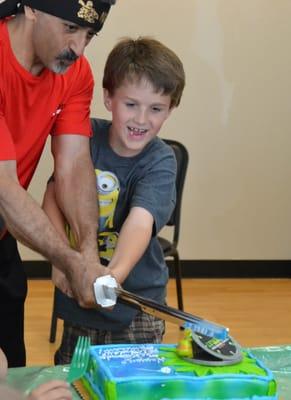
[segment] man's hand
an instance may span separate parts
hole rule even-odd
[[[108,274],[108,269],[100,264],[97,260],[97,255],[95,254],[91,257],[87,254],[80,253],[80,260],[79,265],[77,265],[73,268],[71,268],[67,274],[67,278],[74,297],[77,301],[80,306],[86,308],[96,308],[97,305],[94,293],[94,289],[93,285],[97,277],[102,276]]]
[[[70,284],[65,274],[54,266],[52,268],[52,281],[56,287],[60,290],[65,294],[70,297],[74,297],[73,294],[73,292]]]

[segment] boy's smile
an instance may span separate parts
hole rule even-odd
[[[138,136],[136,137],[143,136],[147,131],[147,129],[141,129],[133,127],[128,127],[129,131],[130,131],[130,135],[134,136],[132,137]]]
[[[114,94],[110,96],[107,90],[104,90],[104,100],[106,108],[112,112],[112,126],[110,132],[109,142],[113,150],[121,156],[130,157],[137,155],[159,132],[164,122],[171,112],[170,105],[171,99],[169,95],[165,95],[155,90],[151,83],[145,80],[131,82],[127,81],[121,86],[115,90]]]

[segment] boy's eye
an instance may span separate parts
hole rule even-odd
[[[132,107],[135,106],[135,103],[130,102],[126,102],[126,106],[128,107]]]
[[[161,108],[159,107],[152,107],[152,110],[155,112],[160,112],[161,110]]]

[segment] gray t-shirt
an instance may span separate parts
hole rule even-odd
[[[104,120],[96,119],[92,121],[93,131],[93,136],[90,141],[91,155],[95,169],[99,208],[99,223],[98,240],[99,254],[103,264],[107,265],[114,251],[120,230],[132,207],[136,206],[141,207],[149,211],[154,219],[152,238],[144,254],[123,283],[123,289],[164,304],[168,277],[168,269],[165,263],[163,253],[157,238],[157,234],[170,218],[175,204],[175,195],[176,161],[174,153],[171,148],[158,138],[153,139],[139,154],[133,157],[122,157],[116,154],[111,148],[108,141],[108,134],[111,122]],[[112,311],[100,310],[90,310],[79,307],[75,300],[69,298],[57,290],[57,297],[59,316],[68,321],[75,324],[98,329],[116,331],[127,327],[135,316],[137,311],[130,307],[118,302]]]

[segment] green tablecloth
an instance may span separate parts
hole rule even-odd
[[[69,370],[69,366],[57,366],[53,367],[36,367],[14,368],[9,368],[7,380],[9,385],[22,392],[28,394],[29,392],[40,384],[48,381],[54,379],[63,379],[65,380]],[[73,388],[72,391],[74,400],[80,400],[80,398]]]
[[[285,345],[283,346],[276,346],[252,348],[246,349],[250,351],[259,359],[273,372],[278,384],[278,390],[280,399],[289,400],[291,399],[291,345]],[[37,367],[15,368],[10,369],[8,375],[8,383],[15,388],[27,393],[33,388],[40,384],[52,379],[65,379],[68,372],[68,366],[59,366],[55,367]],[[79,399],[78,395],[74,393],[74,399]]]

